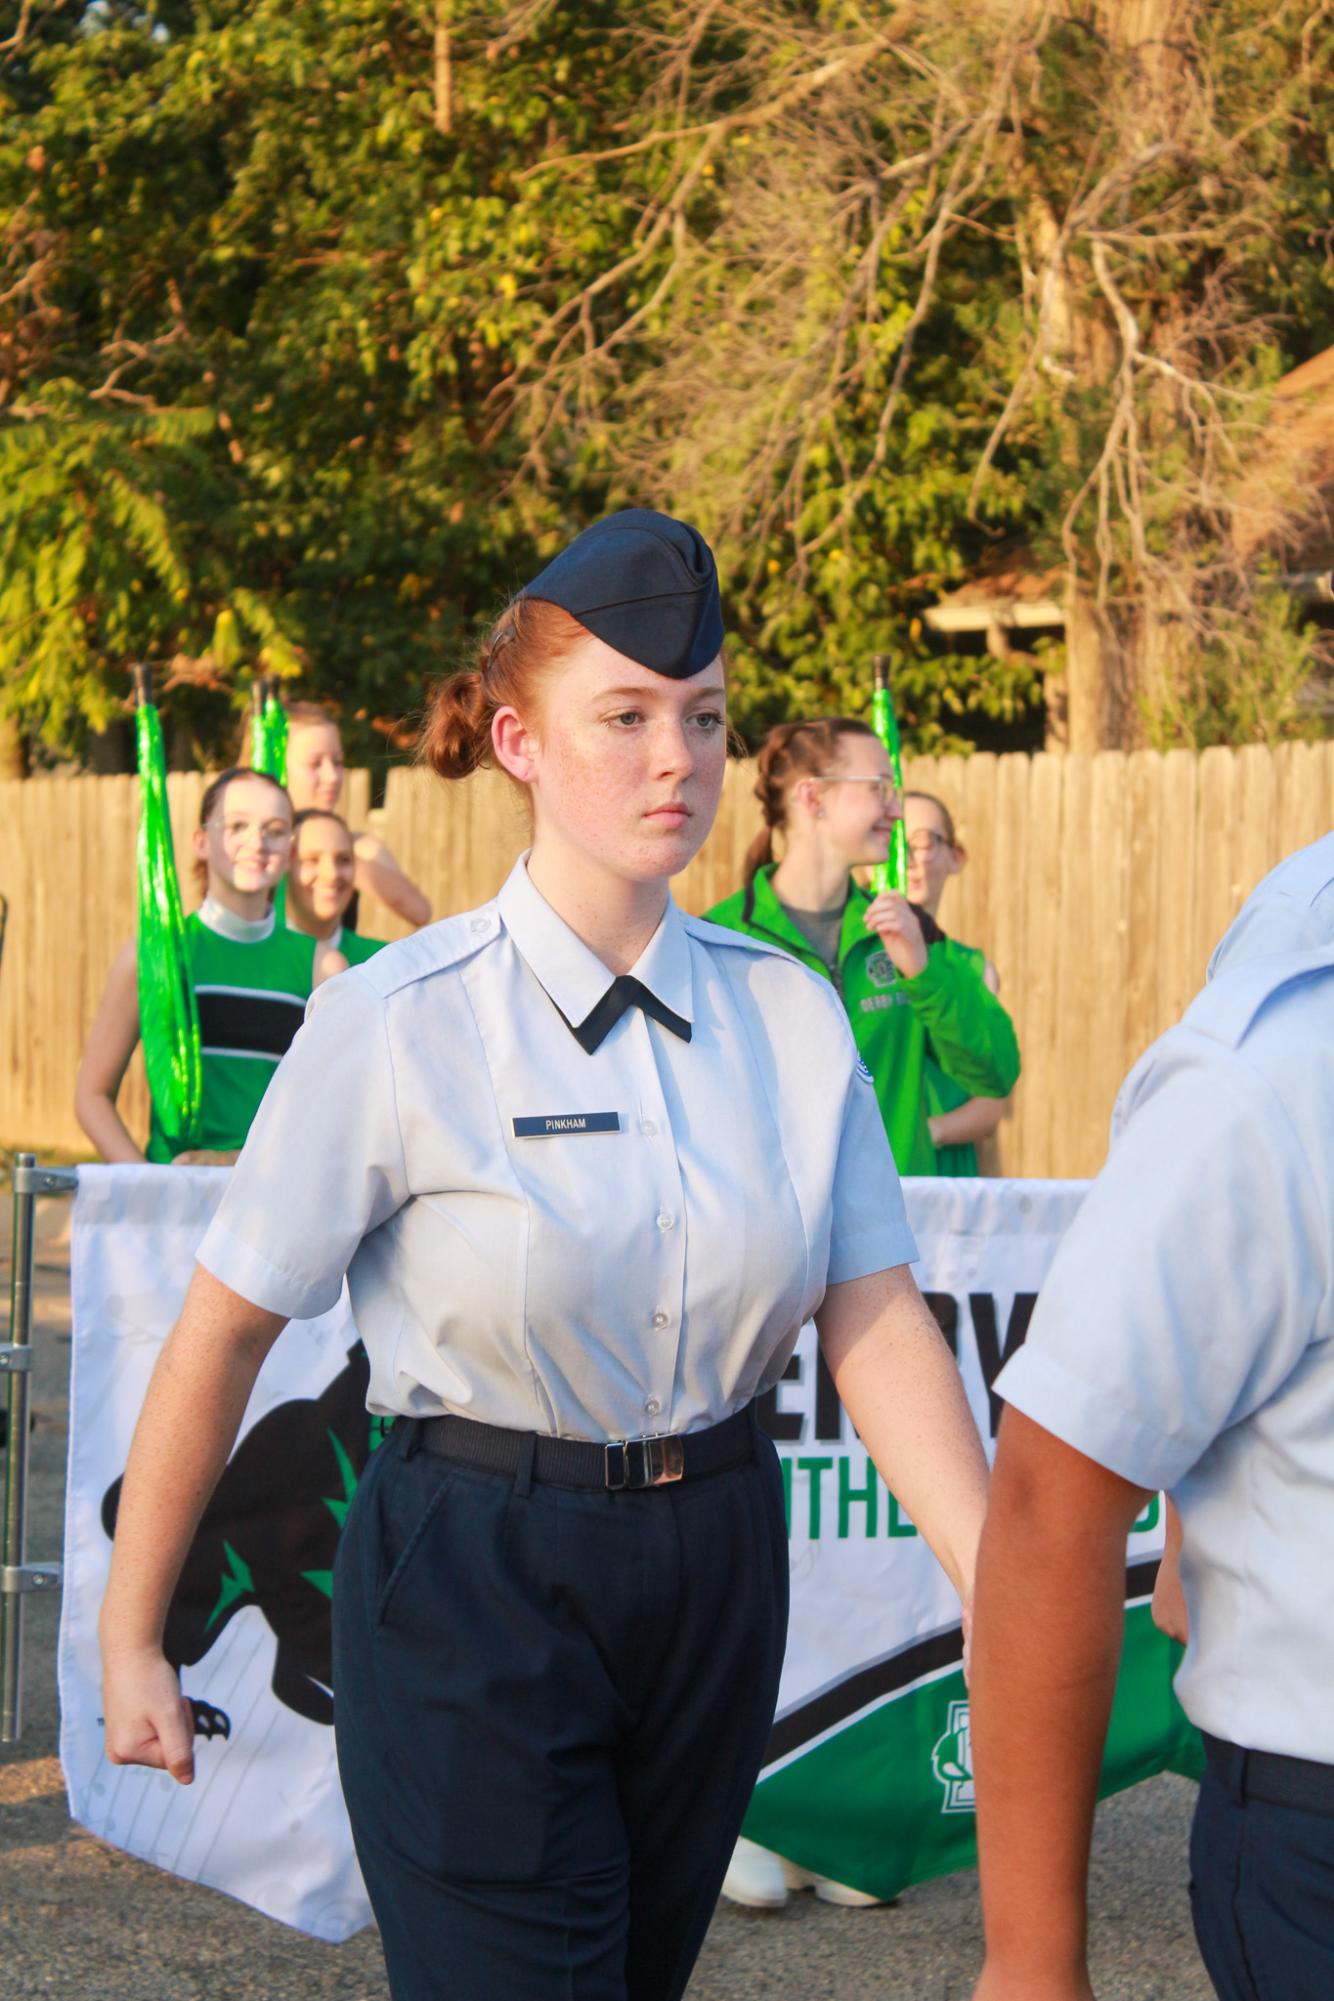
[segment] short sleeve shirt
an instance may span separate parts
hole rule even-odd
[[[500,1426],[595,1440],[699,1429],[721,1420],[777,1381],[827,1285],[912,1261],[916,1253],[871,1083],[831,986],[780,953],[668,907],[632,974],[692,1030],[688,1041],[632,1006],[590,1056],[572,1033],[609,990],[613,976],[537,892],[521,859],[495,901],[419,932],[322,986],[267,1098],[198,1257],[211,1272],[254,1304],[306,1318],[333,1305],[346,1272],[354,1313],[371,1360],[370,1408],[383,1413],[459,1414]]]
[[[1136,1485],[1170,1490],[1181,1511],[1190,1643],[1176,1686],[1196,1726],[1235,1743],[1334,1763],[1334,1602],[1328,1578],[1334,1529],[1334,953],[1329,947],[1232,972],[1207,990],[1133,1072],[1123,1093],[1121,1127],[1107,1164],[1057,1253],[1023,1347],[998,1378],[999,1393],[1054,1435]]]

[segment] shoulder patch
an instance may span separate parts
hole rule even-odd
[[[386,944],[382,950],[350,969],[384,998],[417,981],[461,964],[496,939],[503,929],[494,901],[474,910],[436,921],[404,939]]]

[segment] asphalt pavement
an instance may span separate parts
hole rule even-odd
[[[58,1997],[60,2001],[386,2001],[388,1990],[373,1930],[335,1948],[309,1940],[211,1890],[190,1885],[121,1854],[70,1822],[58,1761],[55,1657],[58,1605],[30,1598],[25,1612],[25,1711],[22,1743],[0,1751],[0,1998]],[[854,1912],[827,1906],[802,1892],[779,1914],[758,1915],[721,1903],[690,1987],[688,2001],[967,2001],[981,1959],[976,1875],[965,1872],[906,1891],[892,1906]],[[1195,1788],[1184,1780],[1162,1776],[1108,1802],[1099,1810],[1092,1876],[1093,1968],[1098,2001],[1209,2001],[1211,1991],[1194,1948],[1186,1892],[1186,1841]],[[64,1488],[69,1332],[67,1204],[53,1199],[39,1204],[28,1553],[30,1560],[59,1555]]]

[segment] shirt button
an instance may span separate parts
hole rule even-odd
[[[658,1415],[662,1407],[659,1400],[655,1397],[649,1397],[644,1404],[644,1410],[647,1415],[652,1416]]]
[[[665,1232],[673,1228],[675,1221],[675,1217],[671,1212],[664,1210],[659,1212],[656,1218],[656,1223],[659,1230]]]
[[[659,1311],[653,1314],[651,1320],[652,1327],[656,1329],[662,1329],[668,1326],[669,1322],[669,1317],[665,1312]]]
[[[479,934],[489,929],[489,923],[487,919],[483,917],[476,917],[471,920],[470,928],[473,933]]]
[[[646,1118],[641,1121],[641,1133],[645,1136],[651,1137],[656,1135],[658,1131],[658,1126],[652,1118]]]

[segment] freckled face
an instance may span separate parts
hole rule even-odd
[[[337,809],[344,779],[344,761],[340,735],[336,724],[330,723],[304,724],[293,730],[288,743],[288,786],[295,812],[314,808],[324,811]]]
[[[622,877],[639,881],[669,878],[685,867],[706,839],[717,809],[726,762],[726,692],[721,657],[689,680],[674,680],[650,671],[591,635],[543,681],[540,711],[528,739],[536,843],[551,836]]]

